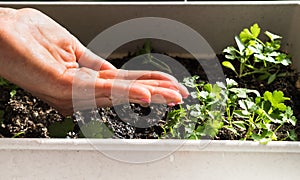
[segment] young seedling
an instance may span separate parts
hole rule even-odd
[[[283,103],[290,98],[284,97],[283,92],[276,90],[272,92],[266,91],[262,97],[258,91],[245,88],[238,88],[238,83],[231,79],[226,79],[226,85],[219,82],[215,84],[203,83],[204,82],[196,83],[197,77],[193,77],[184,80],[184,85],[185,85],[196,90],[190,94],[193,98],[198,100],[200,104],[187,105],[184,108],[182,104],[178,109],[171,111],[168,115],[168,119],[167,123],[163,128],[165,131],[162,137],[170,137],[192,139],[200,139],[209,136],[213,139],[223,127],[233,133],[236,137],[240,137],[244,140],[254,140],[262,143],[266,143],[272,140],[282,140],[290,138],[292,140],[296,139],[294,130],[283,132],[285,139],[278,139],[276,134],[281,127],[286,124],[296,125],[296,119],[291,108]]]
[[[222,117],[222,107],[224,107],[226,100],[224,100],[224,91],[218,85],[206,84],[202,82],[196,84],[197,78],[199,77],[195,76],[191,78],[185,78],[183,84],[188,87],[196,89],[191,94],[192,98],[199,100],[199,104],[185,105],[187,106],[180,105],[179,109],[174,110],[169,113],[168,112],[167,123],[163,128],[164,129],[169,129],[171,133],[167,134],[165,130],[163,137],[169,137],[189,139],[200,139],[203,137],[209,137],[213,138],[223,126]]]
[[[138,52],[134,55],[138,56],[141,55],[145,55],[142,64],[147,64],[151,65],[157,69],[157,70],[166,72],[167,73],[172,74],[172,70],[171,69],[166,63],[161,60],[157,58],[151,54],[153,49],[152,48],[151,43],[150,41],[146,41],[142,49],[138,50]]]
[[[2,86],[9,89],[10,91],[10,96],[13,97],[16,93],[17,88],[19,87],[11,83],[7,80],[3,78],[0,77],[0,86]]]
[[[230,69],[235,73],[238,78],[242,78],[250,75],[254,77],[258,80],[267,80],[268,84],[272,83],[277,77],[282,77],[286,76],[286,72],[280,72],[280,69],[285,66],[289,66],[291,63],[290,56],[287,54],[280,51],[282,37],[265,30],[264,34],[269,38],[269,41],[264,42],[258,38],[261,30],[258,24],[254,24],[249,29],[245,28],[242,32],[240,32],[239,36],[235,36],[235,41],[237,45],[237,48],[230,46],[224,49],[225,57],[228,61],[221,62],[223,66]]]
[[[239,104],[242,109],[235,113],[237,116],[245,118],[248,129],[244,139],[253,139],[260,142],[265,143],[272,140],[277,140],[276,132],[285,124],[290,124],[294,126],[296,125],[296,119],[290,106],[285,106],[284,101],[289,100],[289,98],[285,97],[282,91],[275,91],[271,92],[267,91],[264,93],[263,97],[257,97],[254,99],[250,99],[239,100]],[[286,132],[288,136],[291,132]]]

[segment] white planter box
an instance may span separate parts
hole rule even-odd
[[[300,163],[300,144],[296,142],[271,142],[267,145],[263,145],[253,142],[229,141],[204,141],[160,140],[115,140],[95,139],[93,140],[81,139],[72,140],[68,139],[1,139],[0,144],[0,155],[1,159],[0,168],[2,172],[1,179],[177,179],[205,179],[209,180],[224,179],[298,179],[300,175],[299,167]],[[135,160],[142,160],[140,162],[151,158],[151,162],[144,161],[143,163],[131,163]]]
[[[60,139],[0,139],[0,168],[1,174],[0,179],[147,179],[230,179],[298,179],[300,175],[300,142],[272,142],[266,145],[261,145],[255,142],[227,141],[216,141],[150,140]],[[191,27],[200,33],[209,43],[216,53],[220,53],[223,48],[233,42],[233,36],[239,32],[243,27],[247,27],[257,21],[260,26],[273,32],[280,34],[284,37],[283,45],[292,55],[296,67],[300,70],[300,35],[300,2],[289,2],[231,2],[177,3],[173,5],[166,3],[142,3],[138,5],[99,3],[66,3],[62,4],[48,3],[44,4],[12,3],[0,3],[0,6],[5,6],[18,8],[23,7],[33,7],[41,10],[65,26],[85,44],[89,43],[98,33],[115,24],[132,18],[153,16],[173,19]],[[120,50],[118,54],[127,53],[128,49],[135,49],[134,45]],[[157,49],[164,50],[163,44],[154,44]],[[168,53],[176,54],[176,49],[174,49]]]

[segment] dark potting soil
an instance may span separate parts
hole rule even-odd
[[[4,112],[2,115],[2,123],[0,129],[0,135],[3,137],[30,137],[34,138],[43,137],[49,137],[47,127],[52,123],[56,121],[62,121],[64,117],[60,114],[56,110],[37,98],[22,89],[18,88],[15,95],[12,98],[10,94],[10,89],[0,86],[1,97],[0,98],[0,111]]]
[[[164,131],[160,126],[166,123],[166,116],[169,111],[177,106],[171,108],[164,105],[152,105],[148,107],[143,107],[139,105],[131,103],[132,104],[121,105],[110,108],[100,108],[88,111],[88,113],[76,112],[72,118],[75,124],[74,132],[69,133],[69,137],[74,138],[79,136],[79,128],[78,124],[90,121],[91,119],[103,122],[113,133],[111,137],[116,138],[124,138],[131,139],[136,138],[151,139],[156,138]],[[66,118],[60,114],[56,110],[34,96],[20,88],[17,89],[15,95],[11,97],[10,93],[10,89],[0,86],[0,137],[24,137],[45,138],[49,137],[49,126],[54,123],[63,121]],[[259,90],[261,94],[267,90],[272,91],[276,89],[283,91],[286,97],[292,98],[287,104],[293,108],[294,114],[298,120],[296,127],[287,126],[283,126],[282,130],[290,128],[294,128],[298,137],[300,137],[300,92],[295,86],[298,76],[290,67],[282,70],[291,74],[288,77],[275,79],[277,80],[269,85],[263,82],[256,81],[252,78],[241,80],[237,79],[230,69],[223,69],[225,75],[229,78],[235,79],[239,83],[240,87],[244,87]],[[198,61],[192,59],[174,58],[179,62],[189,71],[191,75],[199,75],[203,81],[207,81],[206,75]],[[219,133],[215,139],[240,139],[229,131],[224,128]],[[123,59],[115,59],[110,62],[117,67],[121,67],[129,58]],[[223,56],[219,56],[219,60],[223,61]],[[135,115],[128,115],[130,111]]]

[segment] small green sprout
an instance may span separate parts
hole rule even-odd
[[[163,71],[167,73],[172,74],[172,71],[169,65],[166,64],[166,63],[152,55],[151,53],[153,49],[152,48],[151,43],[150,41],[146,41],[142,49],[138,50],[138,53],[137,51],[136,56],[143,55],[145,54],[146,55],[143,60],[142,64],[149,64],[153,66],[158,70]]]
[[[277,77],[283,77],[288,74],[285,72],[281,72],[280,69],[284,66],[289,66],[291,63],[290,56],[287,54],[280,51],[282,37],[265,30],[264,34],[270,39],[266,43],[259,39],[260,32],[261,30],[258,24],[254,24],[249,29],[245,28],[242,32],[240,32],[239,36],[235,36],[235,41],[237,45],[237,48],[230,46],[224,49],[225,57],[228,61],[221,62],[223,66],[232,70],[236,74],[238,78],[243,78],[243,77],[252,75],[259,80],[267,80],[268,84],[272,83]]]
[[[283,125],[288,124],[295,126],[297,121],[291,108],[283,103],[290,99],[284,96],[283,91],[278,91],[276,90],[272,92],[267,91],[261,96],[259,92],[255,90],[244,88],[239,88],[238,83],[231,79],[226,79],[226,84],[219,82],[215,84],[205,83],[201,82],[197,83],[198,76],[183,80],[185,85],[196,90],[190,94],[193,98],[198,100],[200,104],[186,105],[185,108],[182,104],[178,109],[171,111],[168,115],[168,119],[167,124],[163,127],[164,131],[163,137],[169,137],[191,139],[200,139],[208,136],[212,138],[216,137],[221,129],[226,129],[232,133],[234,137],[239,137],[243,140],[251,140],[258,141],[261,143],[266,143],[273,140],[283,140],[287,139],[296,140],[295,131],[287,131],[281,130],[285,137],[282,139],[277,139],[277,133]]]

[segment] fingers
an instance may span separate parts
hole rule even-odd
[[[170,89],[162,87],[155,87],[137,83],[121,80],[123,81],[117,80],[106,80],[96,84],[94,95],[90,92],[92,91],[87,90],[80,96],[77,95],[76,98],[78,98],[77,102],[85,100],[92,99],[90,100],[96,99],[97,106],[103,107],[112,105],[116,105],[130,102],[142,104],[156,103],[174,105],[182,103],[182,98],[181,94],[177,91]]]
[[[151,101],[152,103],[167,104],[171,106],[177,105],[178,104],[182,104],[183,102],[181,94],[179,92],[166,88],[161,87],[157,87],[147,86],[149,91],[150,91],[151,95]]]
[[[155,87],[159,87],[173,90],[179,93],[180,93],[183,98],[187,98],[189,95],[189,93],[186,87],[181,84],[163,80],[138,80],[138,83],[146,85]]]
[[[96,83],[95,90],[96,94],[95,92],[96,97],[109,97],[113,102],[124,101],[124,99],[131,100],[140,101],[138,102],[143,102],[144,99],[147,99],[150,103],[151,97],[151,92],[150,94],[149,88],[137,83],[134,83],[134,81],[124,80],[107,80],[99,79]]]
[[[76,39],[75,41],[76,46],[75,50],[75,54],[77,58],[77,60],[80,65],[80,66],[89,68],[97,71],[101,70],[105,70],[116,69],[113,65],[104,59],[98,56],[91,51],[89,50],[85,47]]]
[[[182,96],[182,97],[186,98],[189,94],[189,93],[186,87],[179,83],[178,82],[174,77],[168,74],[162,72],[154,71],[132,71],[116,69],[114,70],[109,70],[101,71],[100,70],[98,78],[109,79],[119,79],[130,80],[134,80],[138,81],[138,83],[147,85],[151,86],[162,87],[172,89],[179,92]]]
[[[100,79],[99,76],[99,72],[86,68],[80,68],[79,72],[74,70],[73,75],[73,102],[79,103],[79,107],[89,108],[90,105],[96,105],[100,107],[104,107],[114,105],[131,102],[136,103],[143,105],[153,103],[167,104],[171,106],[182,103],[182,97],[188,96],[188,92],[186,88],[182,85],[176,82],[170,81],[168,77],[163,74],[153,72],[154,76],[147,75],[143,77],[147,78],[140,80],[114,79],[107,78],[109,79],[102,78],[102,70],[100,73]],[[131,74],[131,71],[121,71],[127,74],[122,77],[127,77],[131,78],[136,77],[136,74]],[[147,77],[155,77],[159,79],[157,80],[148,80]],[[104,72],[117,72],[117,70],[112,70]],[[103,75],[106,77],[110,77],[109,73]],[[168,79],[166,80],[159,80],[160,79]],[[74,106],[78,107],[77,105]]]
[[[173,90],[169,88],[161,87],[158,85],[154,86],[142,84],[135,81],[123,80],[97,80],[95,86],[95,90],[88,82],[85,87],[79,87],[75,91],[73,88],[73,97],[73,101],[80,104],[84,101],[92,100],[89,102],[94,102],[94,98],[97,106],[102,107],[132,102],[133,103],[143,104],[156,103],[174,105],[182,103],[182,95],[177,90]],[[87,108],[89,108],[86,104]]]
[[[137,80],[138,81],[122,80],[101,80],[97,83],[96,90],[96,97],[109,97],[113,104],[118,104],[126,102],[133,102],[137,103],[142,104],[153,102],[153,103],[170,104],[174,105],[182,103],[182,95],[178,89],[174,90],[163,86],[168,86],[172,84],[168,83],[158,83],[152,86],[153,83],[145,84],[141,83]],[[102,92],[99,91],[102,90]]]
[[[137,80],[166,80],[178,83],[177,79],[174,77],[166,73],[157,71],[144,71],[130,70],[115,69],[111,70],[104,70],[99,72],[99,76],[100,78],[109,79],[118,79]]]

